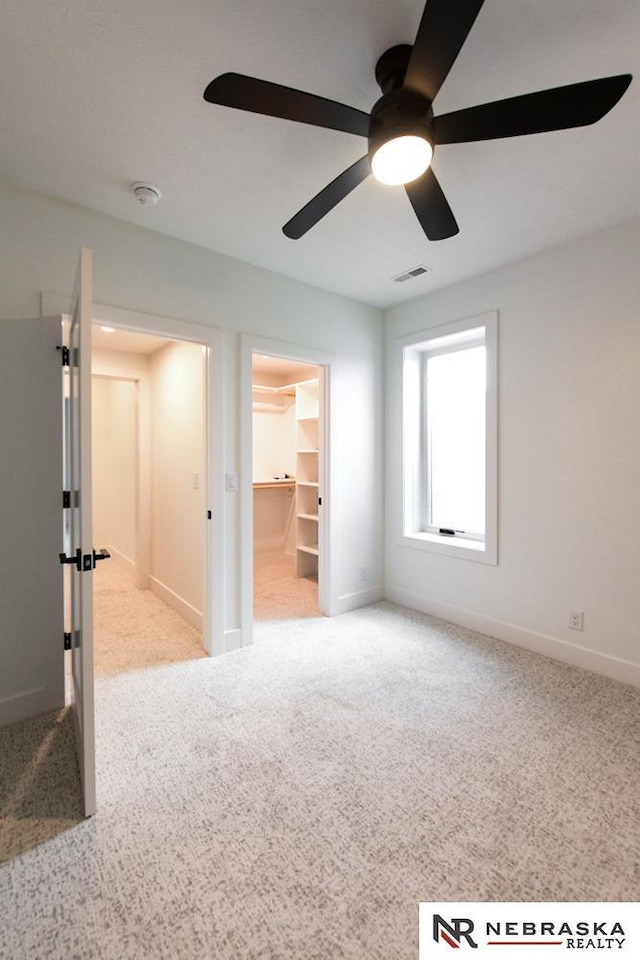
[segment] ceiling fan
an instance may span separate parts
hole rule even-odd
[[[427,0],[414,44],[394,46],[379,57],[374,74],[383,94],[373,107],[370,115],[347,105],[281,85],[235,73],[226,73],[211,81],[203,94],[206,101],[247,111],[333,129],[368,138],[368,153],[335,178],[284,225],[283,231],[290,239],[299,239],[372,172],[383,183],[403,184],[420,224],[430,241],[453,237],[460,229],[430,164],[437,145],[517,136],[589,125],[601,119],[621,98],[633,78],[628,74],[582,82],[471,107],[435,117],[431,106],[461,49],[485,0]]]

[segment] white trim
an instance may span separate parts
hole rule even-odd
[[[395,603],[440,619],[472,630],[545,656],[636,687],[640,687],[640,665],[598,652],[567,641],[488,617],[478,613],[413,594],[399,587],[387,586],[386,598]]]
[[[135,576],[135,561],[128,557],[116,548],[108,545],[105,547],[111,556],[111,559],[119,565],[128,570],[128,572]],[[103,545],[98,545],[96,549],[100,549]]]
[[[317,350],[296,344],[242,333],[240,365],[240,484],[241,572],[241,617],[242,647],[252,643],[253,621],[253,488],[252,465],[252,390],[253,386],[252,357],[254,352],[315,365],[323,368],[323,380],[321,421],[324,433],[322,475],[319,479],[319,495],[323,498],[320,510],[319,533],[318,605],[321,612],[328,616],[334,615],[337,602],[337,590],[334,582],[332,562],[332,545],[335,541],[333,523],[336,512],[331,509],[332,474],[334,469],[333,440],[330,422],[331,411],[335,409],[336,379],[335,372],[336,354]]]
[[[416,549],[443,556],[495,565],[495,560],[487,551],[485,541],[469,539],[460,536],[448,537],[440,534],[423,531],[418,531],[411,534],[404,534],[398,539],[398,543],[403,546]]]
[[[224,641],[225,653],[233,652],[233,651],[241,649],[243,645],[242,640],[242,631],[238,628],[235,629],[227,630],[224,636]]]
[[[496,566],[498,562],[498,438],[497,430],[498,414],[498,315],[496,310],[411,334],[395,340],[395,362],[397,366],[401,391],[403,500],[397,541],[399,545],[454,558],[474,561]],[[481,540],[461,537],[448,537],[418,528],[423,518],[422,477],[423,459],[417,448],[416,436],[420,433],[416,418],[422,402],[422,369],[424,353],[441,352],[465,348],[476,343],[481,328],[484,332],[483,341],[486,347],[487,382],[486,403],[486,456],[485,539]],[[415,530],[407,531],[407,516],[414,517]]]
[[[340,596],[336,600],[333,611],[333,615],[338,615],[367,606],[374,603],[384,600],[386,596],[384,586],[378,586]]]
[[[182,320],[143,313],[109,305],[93,303],[93,320],[125,329],[203,344],[208,348],[207,363],[208,409],[208,475],[206,480],[208,508],[212,510],[212,521],[206,521],[205,556],[205,604],[202,629],[204,650],[212,656],[225,652],[225,566],[224,469],[223,454],[225,446],[224,429],[224,384],[223,333],[219,328],[200,325]],[[56,294],[40,293],[41,315],[63,313],[68,310],[68,298]]]
[[[198,630],[201,631],[203,626],[203,614],[154,576],[149,577],[151,591]]]

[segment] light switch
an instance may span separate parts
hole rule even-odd
[[[196,470],[193,474],[193,478],[192,485],[194,490],[198,490],[199,488],[199,474]]]
[[[225,476],[225,490],[228,492],[237,492],[238,488],[238,473],[227,473]]]

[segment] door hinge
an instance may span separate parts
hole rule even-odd
[[[70,508],[72,504],[71,495],[71,490],[63,490],[63,508]],[[75,507],[79,506],[79,491],[74,491],[73,504]]]
[[[212,519],[212,512],[213,511],[209,510],[207,512],[207,519],[210,520]]]
[[[75,643],[72,643],[72,632],[64,632],[63,636],[64,638],[64,651],[71,650],[80,646],[80,631],[76,630],[74,635],[75,639]]]
[[[318,497],[318,506],[321,506],[322,504],[322,497]]]
[[[62,367],[70,367],[72,358],[71,349],[66,346],[57,346],[57,349],[61,351]],[[73,366],[78,367],[78,348],[73,348]]]

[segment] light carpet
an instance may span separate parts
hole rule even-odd
[[[132,573],[115,561],[97,566],[94,575],[94,644],[96,676],[139,670],[206,656],[202,646],[202,634],[150,590],[139,590],[134,587]]]
[[[333,619],[320,618],[259,627],[265,643],[215,659],[197,659],[102,675],[97,688],[98,814],[19,854],[0,870],[0,957],[9,960],[212,960],[414,960],[417,954],[417,905],[420,900],[638,900],[640,891],[640,691],[383,602]],[[11,768],[17,727],[0,732],[5,777],[20,775]]]
[[[254,557],[254,620],[260,621],[289,620],[321,616],[318,607],[318,588],[317,579],[295,577],[295,562],[293,557],[283,553],[259,555]]]

